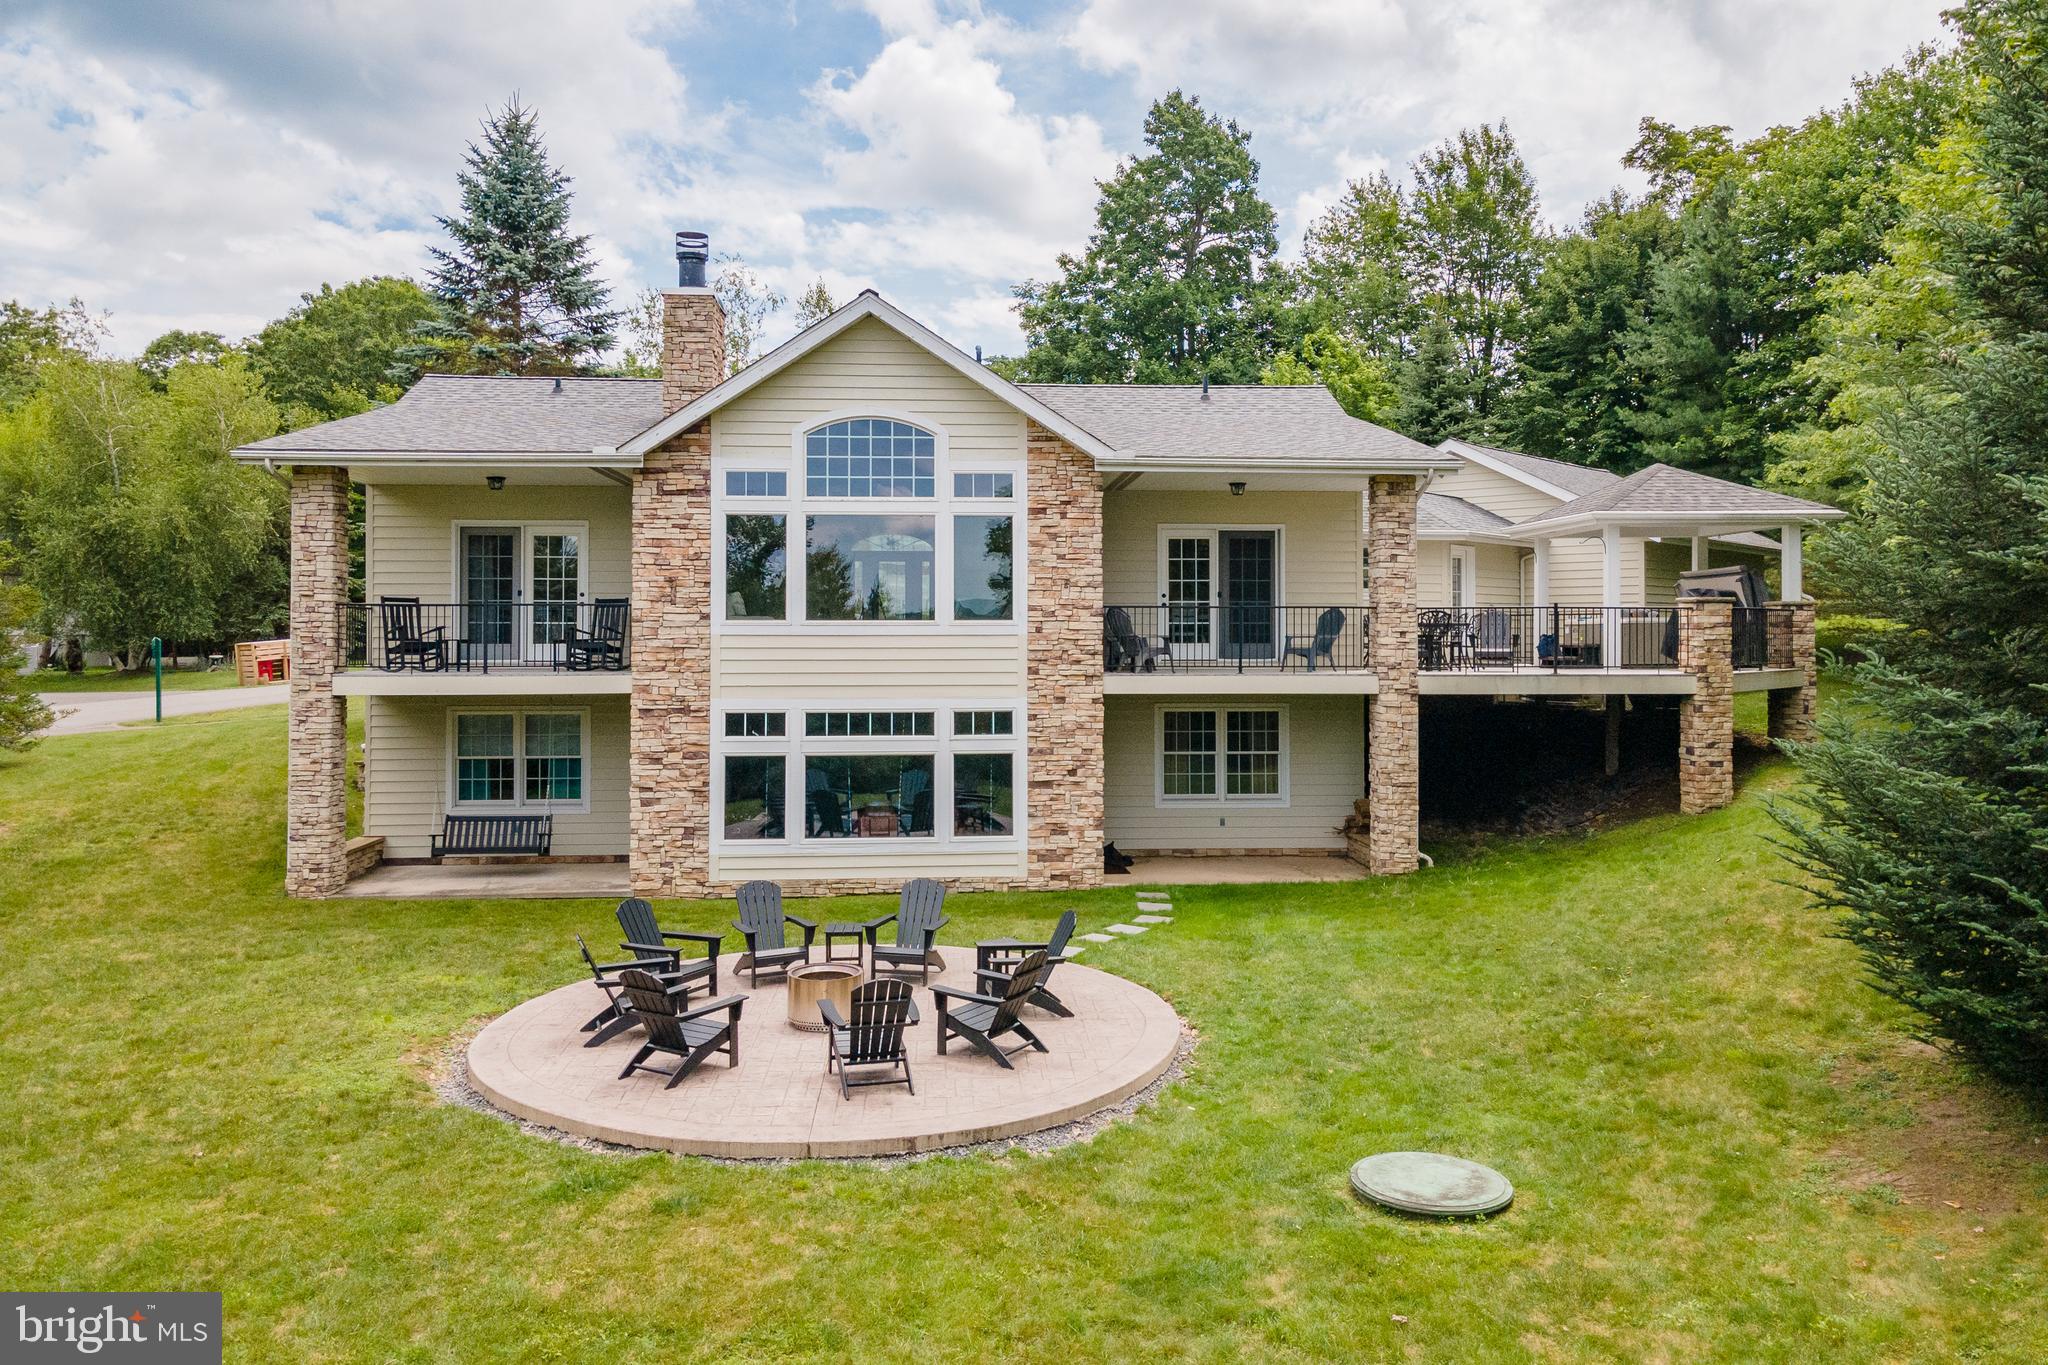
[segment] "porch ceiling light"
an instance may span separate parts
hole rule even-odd
[[[1247,486],[1245,482],[1239,481],[1231,481],[1228,486],[1231,495],[1235,497],[1240,497],[1245,494]]]
[[[506,483],[506,476],[494,474],[486,476],[486,484],[488,489],[493,492],[502,491]]]

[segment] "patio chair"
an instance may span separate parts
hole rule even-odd
[[[853,990],[847,1016],[843,1017],[831,999],[820,1000],[820,1012],[828,1030],[827,1075],[837,1070],[843,1099],[850,1099],[850,1087],[902,1083],[915,1095],[905,1034],[908,1027],[920,1022],[910,984],[897,978],[867,982]],[[891,1067],[890,1074],[851,1077],[851,1068]]]
[[[987,940],[976,943],[977,985],[986,987],[998,982],[1006,982],[1026,956],[1034,951],[1045,955],[1045,966],[1035,989],[1026,1002],[1065,1018],[1074,1018],[1073,1011],[1048,990],[1047,985],[1055,967],[1067,960],[1066,949],[1077,923],[1076,912],[1070,909],[1062,914],[1050,939],[1043,943],[1032,943],[1010,938]]]
[[[849,833],[845,808],[838,792],[828,786],[818,786],[808,793],[810,812],[811,832],[814,836],[843,837]]]
[[[645,971],[670,984],[674,981],[663,972],[673,959],[662,957],[645,957],[617,963],[599,964],[594,958],[581,936],[577,934],[575,938],[584,961],[591,971],[594,982],[606,997],[607,1005],[578,1031],[595,1034],[584,1046],[595,1047],[633,1026],[636,1020],[629,1012],[620,1008],[619,998],[620,988],[615,973],[631,968]]]
[[[445,627],[423,627],[421,602],[418,597],[380,596],[379,610],[383,639],[383,668],[394,673],[410,667],[425,671],[443,671],[447,667],[449,642],[445,638]]]
[[[1281,665],[1284,670],[1288,657],[1302,657],[1309,671],[1315,671],[1317,657],[1326,660],[1334,669],[1334,642],[1343,632],[1346,622],[1344,609],[1331,606],[1318,615],[1312,635],[1289,634],[1284,637]]]
[[[899,895],[899,911],[864,923],[872,971],[918,969],[921,985],[927,981],[933,963],[936,934],[948,921],[942,910],[946,890],[942,883],[928,879],[917,879],[906,884]],[[896,923],[896,938],[893,944],[878,943],[878,929],[892,921]]]
[[[629,598],[599,598],[592,604],[590,629],[571,623],[560,666],[575,671],[607,670],[616,671],[624,668]]]
[[[752,984],[758,984],[759,974],[764,970],[786,974],[791,966],[807,964],[817,926],[814,922],[785,914],[779,884],[758,879],[742,885],[736,894],[738,914],[733,926],[745,936],[747,947],[746,971]],[[794,924],[802,930],[804,942],[800,946],[787,943],[784,924]]]
[[[908,770],[904,775],[896,803],[898,830],[905,834],[933,832],[933,797],[931,776],[920,768]]]
[[[1511,617],[1507,611],[1498,607],[1489,607],[1481,610],[1478,614],[1472,652],[1475,662],[1481,665],[1508,666],[1514,661],[1514,637]]]
[[[1037,988],[1045,969],[1045,954],[1035,950],[1024,957],[1003,984],[1001,994],[985,994],[963,991],[941,985],[930,988],[939,1008],[938,1053],[945,1055],[949,1037],[958,1035],[1006,1069],[1014,1069],[1008,1057],[1028,1047],[1044,1053],[1048,1049],[1018,1017],[1019,1009]],[[1023,1041],[1005,1050],[999,1040],[1012,1034]]]
[[[645,1028],[647,1038],[619,1075],[623,1080],[639,1069],[670,1077],[664,1089],[671,1089],[714,1053],[725,1052],[733,1069],[739,1065],[738,1026],[746,996],[732,996],[688,1009],[678,1009],[678,987],[665,987],[653,974],[630,968],[621,972],[619,979],[625,1006]],[[647,1058],[661,1052],[678,1058],[673,1070],[647,1064]]]
[[[618,946],[643,957],[663,959],[667,963],[660,974],[672,978],[672,984],[680,983],[715,994],[718,988],[718,958],[722,943],[721,935],[660,929],[649,901],[635,897],[620,902],[615,912],[624,938]],[[670,945],[670,940],[702,944],[707,950],[707,957],[685,960],[681,949]]]
[[[1104,631],[1107,671],[1155,672],[1157,661],[1164,660],[1171,669],[1173,661],[1170,645],[1165,637],[1142,635],[1135,628],[1128,610],[1122,607],[1107,607],[1104,612]]]

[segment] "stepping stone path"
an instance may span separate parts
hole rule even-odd
[[[1115,937],[1111,934],[1101,933],[1089,933],[1079,936],[1086,941],[1094,943],[1107,943],[1115,941]]]
[[[1147,929],[1143,926],[1130,924],[1116,923],[1106,927],[1111,934],[1136,935],[1146,933]]]
[[[1116,941],[1118,936],[1133,936],[1147,932],[1150,926],[1173,923],[1173,917],[1169,912],[1173,909],[1169,892],[1157,890],[1143,890],[1135,892],[1137,913],[1133,917],[1134,923],[1114,923],[1106,926],[1106,932],[1079,933],[1078,938],[1090,943],[1107,943]],[[1076,955],[1083,950],[1075,946],[1068,951]]]
[[[1165,924],[1173,922],[1172,917],[1153,914],[1141,914],[1134,917],[1135,921],[1140,924]]]

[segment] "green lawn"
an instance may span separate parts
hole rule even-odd
[[[75,674],[53,669],[39,670],[31,679],[32,690],[44,693],[88,691],[149,691],[154,685],[154,673],[146,667],[141,670],[123,672],[108,668],[89,668]],[[231,666],[211,672],[195,669],[172,670],[167,667],[163,675],[164,690],[205,690],[237,686],[237,675]]]
[[[292,904],[280,898],[283,710],[266,709],[47,743],[0,765],[0,1158],[0,1282],[14,1288],[221,1288],[230,1359],[549,1360],[761,1359],[1248,1360],[2039,1360],[2048,1354],[2048,1130],[1901,1033],[1902,1016],[1861,984],[1855,959],[1779,880],[1761,800],[1790,770],[1766,765],[1733,809],[1700,819],[1659,818],[1584,840],[1508,845],[1403,879],[1325,887],[1183,889],[1174,925],[1087,956],[1166,994],[1202,1035],[1192,1074],[1134,1120],[1048,1157],[946,1158],[894,1168],[820,1163],[752,1167],[582,1153],[437,1100],[426,1078],[451,1035],[577,974],[570,932],[610,942],[610,906],[597,903]],[[1363,1209],[1346,1190],[1348,1162],[1393,1147],[1446,1149],[1497,1165],[1518,1184],[1516,1206],[1489,1224],[1433,1225]],[[956,896],[950,941],[1044,927],[1069,903],[1093,926],[1129,911],[1123,887],[1098,894]],[[664,907],[678,924],[722,926],[726,906]]]

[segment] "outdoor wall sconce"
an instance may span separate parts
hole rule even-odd
[[[1245,482],[1239,481],[1234,481],[1229,483],[1228,487],[1230,492],[1233,497],[1240,497],[1245,494],[1247,486]]]
[[[506,477],[502,475],[487,475],[486,482],[488,490],[494,492],[502,491],[506,483]]]

